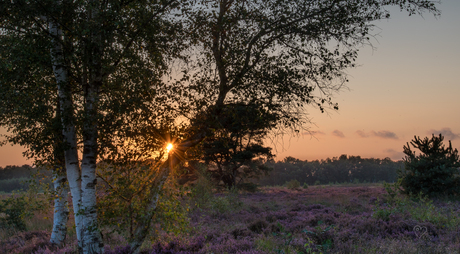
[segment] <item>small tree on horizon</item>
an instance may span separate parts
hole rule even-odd
[[[258,177],[268,172],[270,168],[264,165],[265,161],[274,157],[269,147],[264,147],[262,140],[270,129],[275,125],[277,117],[276,114],[270,113],[260,105],[254,104],[237,103],[226,105],[220,114],[219,120],[213,123],[213,134],[205,138],[199,149],[201,153],[202,158],[208,166],[208,170],[211,176],[218,184],[222,183],[225,187],[230,188],[235,187],[249,179]]]
[[[404,148],[404,152],[406,156],[404,159],[405,169],[398,173],[403,188],[405,193],[418,195],[420,193],[431,196],[446,194],[450,195],[459,193],[459,169],[460,165],[458,151],[457,149],[453,149],[450,140],[447,149],[443,143],[444,138],[441,133],[437,136],[433,135],[431,139],[427,137],[422,139],[416,135],[410,143],[414,148],[420,150],[420,154],[416,156],[416,152],[411,150],[409,143]]]

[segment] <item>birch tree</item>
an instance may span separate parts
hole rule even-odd
[[[165,69],[164,56],[177,51],[173,46],[174,40],[170,39],[176,28],[165,15],[176,5],[178,1],[157,1],[127,2],[123,1],[107,2],[83,1],[79,2],[65,1],[44,1],[1,1],[1,17],[2,39],[19,38],[16,45],[23,46],[24,38],[34,38],[43,42],[37,50],[32,49],[25,57],[35,64],[41,61],[48,69],[48,72],[33,73],[27,71],[27,66],[18,66],[11,62],[5,67],[41,81],[41,83],[27,81],[23,83],[16,82],[17,87],[12,87],[2,81],[2,86],[9,88],[22,100],[26,100],[35,95],[23,93],[26,88],[40,89],[45,87],[55,88],[46,92],[46,97],[58,97],[65,157],[66,170],[72,197],[79,248],[85,253],[102,253],[103,245],[97,225],[96,201],[95,190],[96,183],[95,168],[101,151],[111,146],[109,142],[118,132],[111,133],[100,142],[100,133],[106,134],[121,122],[113,122],[100,128],[99,123],[105,124],[104,117],[130,112],[116,112],[103,106],[117,91],[148,92],[137,97],[154,101],[154,89],[160,82],[160,78]],[[24,107],[31,111],[37,107],[48,107],[46,102],[22,105],[17,101],[8,100],[15,106]],[[16,137],[14,133],[22,133],[19,125],[6,115],[6,123],[13,131],[12,138]],[[10,80],[16,78],[11,72],[6,72],[4,78]],[[48,52],[48,56],[40,60],[45,48]],[[17,55],[7,55],[6,59],[15,59]],[[45,122],[54,116],[42,116]],[[30,140],[24,140],[26,146],[34,143]],[[82,161],[77,157],[80,149],[82,156]],[[140,107],[133,109],[139,115]],[[12,115],[18,112],[13,108]],[[52,74],[48,68],[52,66]]]
[[[51,166],[53,170],[55,192],[59,196],[55,199],[53,228],[50,242],[61,246],[65,239],[67,230],[68,211],[67,206],[67,179],[65,171],[62,132],[60,121],[59,101],[57,95],[57,89],[54,82],[50,82],[52,67],[48,65],[50,58],[50,51],[42,50],[47,44],[46,40],[32,36],[19,36],[15,32],[9,33],[4,32],[1,37],[0,50],[1,60],[0,85],[0,125],[8,128],[14,134],[5,136],[5,141],[27,147],[24,157],[35,159],[35,164],[40,167]],[[23,66],[28,68],[17,68]]]

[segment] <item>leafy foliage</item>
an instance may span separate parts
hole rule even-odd
[[[0,228],[12,230],[27,231],[26,220],[32,217],[36,211],[40,211],[45,208],[48,200],[46,199],[45,195],[38,195],[37,192],[36,186],[31,186],[33,187],[26,192],[17,192],[12,194],[8,197],[0,201]]]
[[[185,229],[187,225],[187,220],[186,216],[188,208],[182,205],[180,199],[182,194],[178,188],[171,183],[159,193],[155,193],[157,187],[156,182],[158,167],[158,163],[148,162],[130,162],[132,163],[114,164],[100,164],[98,167],[98,176],[105,181],[99,190],[98,201],[98,210],[100,225],[110,227],[116,232],[125,237],[129,242],[134,241],[136,230],[143,223],[148,223],[153,225],[142,225],[150,230],[154,231],[153,224],[159,224],[158,230],[163,230],[178,233]],[[150,207],[150,201],[154,195],[159,195],[158,205],[154,208]],[[153,213],[151,220],[144,220],[145,213]]]
[[[448,148],[443,145],[444,138],[441,133],[438,137],[433,134],[431,139],[427,138],[421,139],[416,135],[410,144],[415,148],[419,150],[420,154],[416,156],[416,152],[411,150],[409,143],[404,147],[405,159],[404,157],[405,168],[398,173],[401,180],[401,185],[406,193],[416,195],[420,194],[432,196],[459,193],[460,189],[459,173],[460,163],[457,149],[453,149],[450,140]]]
[[[0,228],[11,228],[16,229],[21,231],[25,231],[26,229],[25,221],[24,220],[26,216],[30,216],[30,213],[26,213],[26,207],[27,203],[24,197],[19,197],[15,198],[11,197],[7,199],[1,200],[0,209],[0,214],[4,215],[0,219]]]
[[[184,27],[193,32],[190,41],[190,55],[185,66],[182,70],[183,79],[176,84],[180,87],[188,87],[188,93],[197,94],[193,101],[181,102],[199,110],[203,108],[241,102],[256,102],[278,116],[277,121],[278,127],[296,131],[309,122],[304,108],[311,105],[322,111],[329,109],[338,109],[338,105],[332,101],[333,94],[341,89],[347,80],[344,70],[355,66],[359,47],[369,43],[373,27],[372,21],[389,18],[389,14],[385,6],[396,5],[412,14],[418,14],[427,11],[437,14],[436,5],[428,0],[413,1],[401,0],[392,1],[380,0],[363,1],[353,0],[342,1],[326,0],[313,1],[293,0],[288,1],[268,0],[237,1],[229,0],[215,1],[199,0],[184,9]]]
[[[216,185],[212,180],[209,174],[203,166],[198,166],[198,178],[194,185],[193,186],[190,191],[189,196],[193,202],[194,205],[199,208],[205,206],[207,202],[211,200],[213,196],[213,192]]]
[[[133,155],[132,161],[150,155],[162,138],[150,124],[159,122],[158,117],[172,125],[165,112],[173,112],[167,105],[168,92],[161,80],[167,69],[167,60],[180,51],[175,45],[181,41],[178,26],[170,12],[180,2],[175,0],[163,1],[113,1],[109,2],[85,1],[74,2],[46,0],[38,2],[23,1],[15,2],[1,0],[0,5],[0,59],[0,126],[9,128],[6,141],[27,147],[26,156],[42,163],[54,163],[56,153],[64,153],[72,193],[74,210],[79,206],[85,209],[75,212],[77,236],[80,246],[93,247],[95,252],[99,253],[103,244],[98,234],[96,218],[95,173],[97,159],[117,159],[118,151],[131,141],[137,143],[139,152]],[[82,153],[81,162],[78,157],[78,149]]]

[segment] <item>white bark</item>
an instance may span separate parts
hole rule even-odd
[[[103,244],[101,234],[98,228],[97,220],[96,185],[97,184],[96,173],[97,143],[97,131],[96,104],[98,100],[98,84],[96,83],[89,84],[86,98],[85,109],[86,117],[84,125],[83,134],[84,149],[82,163],[82,208],[84,212],[83,229],[83,251],[85,254],[94,253],[103,253]]]
[[[97,183],[96,172],[96,162],[98,154],[97,150],[98,128],[97,122],[98,114],[99,90],[102,83],[102,78],[101,59],[103,54],[101,50],[101,39],[97,22],[99,11],[96,6],[98,6],[98,2],[93,0],[95,5],[88,10],[89,16],[94,22],[95,27],[91,27],[91,39],[89,43],[89,62],[90,80],[85,92],[84,116],[83,131],[83,143],[84,145],[82,163],[82,208],[84,212],[83,229],[83,253],[88,254],[104,253],[103,245],[101,233],[98,228],[97,217],[96,187]]]
[[[70,89],[68,85],[68,77],[65,65],[61,42],[58,40],[62,39],[62,31],[56,23],[51,19],[49,23],[49,31],[52,36],[52,42],[53,46],[51,50],[51,54],[53,69],[57,84],[61,110],[61,118],[63,126],[63,136],[65,145],[67,149],[65,151],[65,162],[68,182],[69,182],[75,220],[77,238],[79,247],[81,248],[81,228],[82,224],[81,221],[82,217],[80,212],[81,195],[79,162],[78,157],[75,123],[73,122],[74,116],[73,103]]]
[[[54,170],[54,188],[56,195],[54,201],[54,208],[53,227],[50,242],[59,246],[63,245],[66,237],[67,229],[67,223],[69,216],[69,212],[67,198],[68,189],[66,184],[67,180],[65,174],[64,169],[56,168]]]

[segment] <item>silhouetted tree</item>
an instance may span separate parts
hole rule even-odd
[[[262,139],[266,134],[275,124],[277,116],[268,112],[268,111],[259,105],[253,104],[234,104],[226,105],[220,113],[218,121],[214,122],[214,132],[212,136],[208,136],[201,144],[202,157],[209,166],[208,169],[213,177],[218,183],[222,182],[226,187],[230,188],[250,178],[256,178],[267,172],[270,168],[263,163],[273,157],[271,148],[263,146]]]
[[[458,151],[457,149],[453,149],[450,140],[448,148],[443,145],[444,138],[441,133],[437,136],[433,135],[431,139],[427,138],[421,139],[415,135],[414,138],[410,143],[414,148],[420,150],[420,154],[416,156],[416,152],[411,150],[409,143],[403,148],[406,155],[404,159],[405,168],[398,173],[401,180],[401,185],[404,189],[406,193],[416,195],[420,193],[432,196],[438,195],[459,193],[459,169],[460,165]]]

